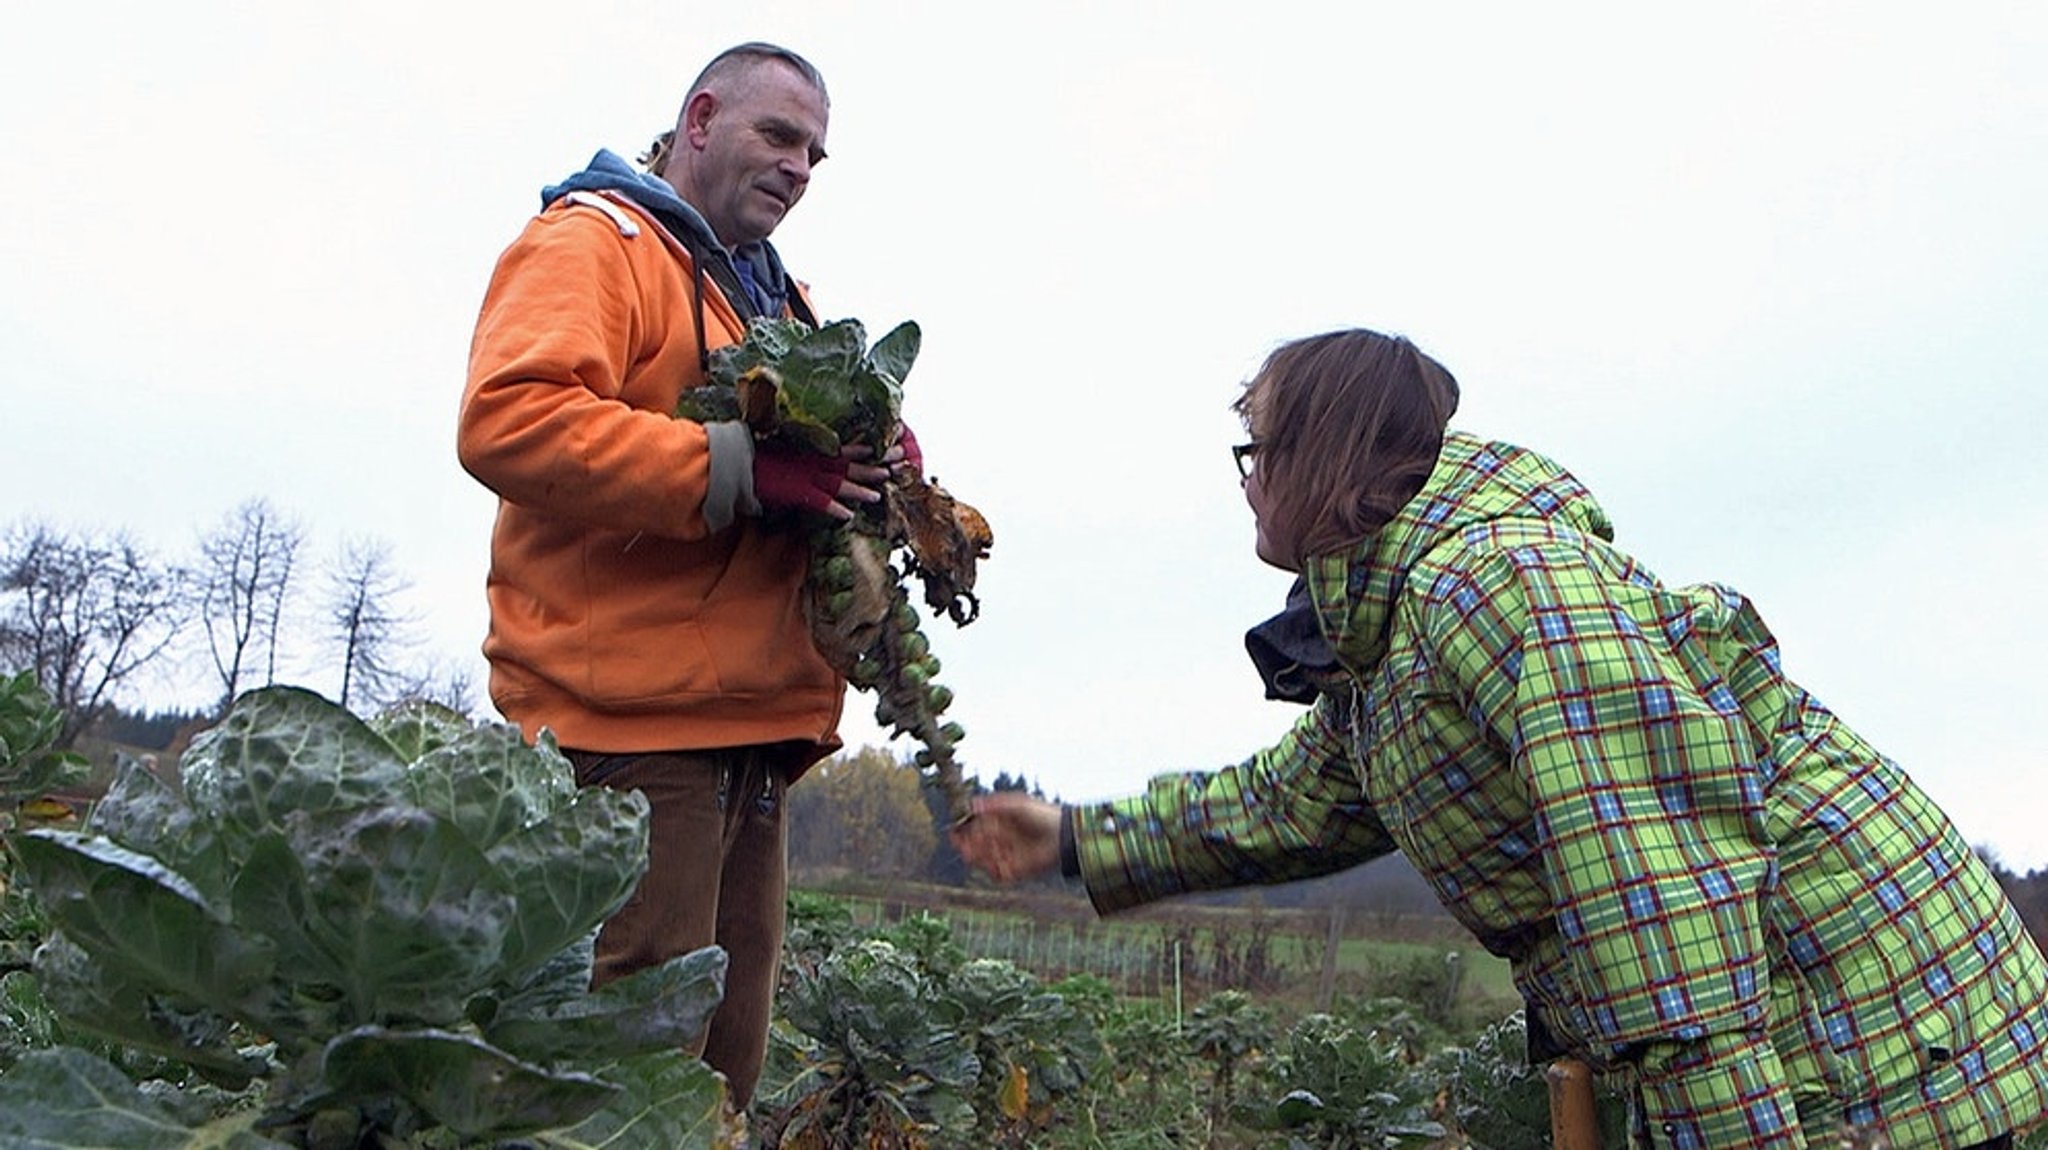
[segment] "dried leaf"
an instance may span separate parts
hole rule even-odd
[[[1013,1121],[1022,1120],[1027,1113],[1029,1096],[1029,1075],[1021,1064],[1013,1063],[999,1097],[999,1105],[1003,1114]]]

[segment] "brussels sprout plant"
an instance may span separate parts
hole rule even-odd
[[[922,582],[925,604],[963,626],[979,614],[973,587],[977,563],[993,544],[986,518],[922,474],[903,473],[885,483],[882,503],[860,507],[851,523],[814,527],[807,599],[813,636],[821,653],[858,689],[876,694],[875,719],[894,735],[910,734],[922,744],[914,760],[942,786],[955,819],[968,815],[968,795],[953,748],[965,735],[959,723],[943,720],[953,693],[935,680],[940,668],[905,585],[913,576]],[[714,350],[707,384],[684,392],[676,414],[700,422],[740,420],[761,440],[835,456],[845,442],[884,447],[899,437],[902,383],[918,353],[922,334],[914,322],[901,324],[868,348],[863,326],[846,319],[814,330],[792,319],[759,319],[751,323],[744,342]]]
[[[127,762],[81,830],[30,829],[11,840],[24,877],[53,929],[33,960],[43,995],[66,1023],[190,1067],[208,1084],[254,1103],[191,1125],[168,1099],[133,1089],[112,1066],[71,1048],[28,1056],[0,1081],[0,1143],[41,1145],[472,1146],[518,1137],[528,1146],[720,1146],[724,1089],[704,1063],[685,1054],[722,996],[725,954],[710,947],[591,991],[594,931],[630,895],[646,866],[646,801],[640,794],[574,787],[569,766],[547,737],[529,747],[514,727],[479,725],[436,707],[411,707],[367,723],[315,694],[288,687],[249,692],[181,758],[174,781]],[[74,1142],[84,1115],[105,1140]],[[213,1134],[161,1136],[213,1123]]]

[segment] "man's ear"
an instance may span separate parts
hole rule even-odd
[[[702,148],[708,136],[709,124],[721,107],[718,96],[708,91],[698,91],[686,104],[682,121],[685,139],[691,148]]]

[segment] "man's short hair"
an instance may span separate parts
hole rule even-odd
[[[719,79],[741,72],[768,61],[780,61],[799,73],[829,105],[829,97],[823,77],[816,67],[803,57],[792,50],[766,42],[755,41],[740,44],[722,51],[708,63],[690,87],[686,100]]]

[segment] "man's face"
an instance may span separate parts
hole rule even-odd
[[[686,109],[683,138],[665,174],[683,198],[700,212],[728,249],[767,238],[806,191],[812,168],[824,158],[828,111],[825,99],[794,68],[769,61],[717,91],[699,92]]]

